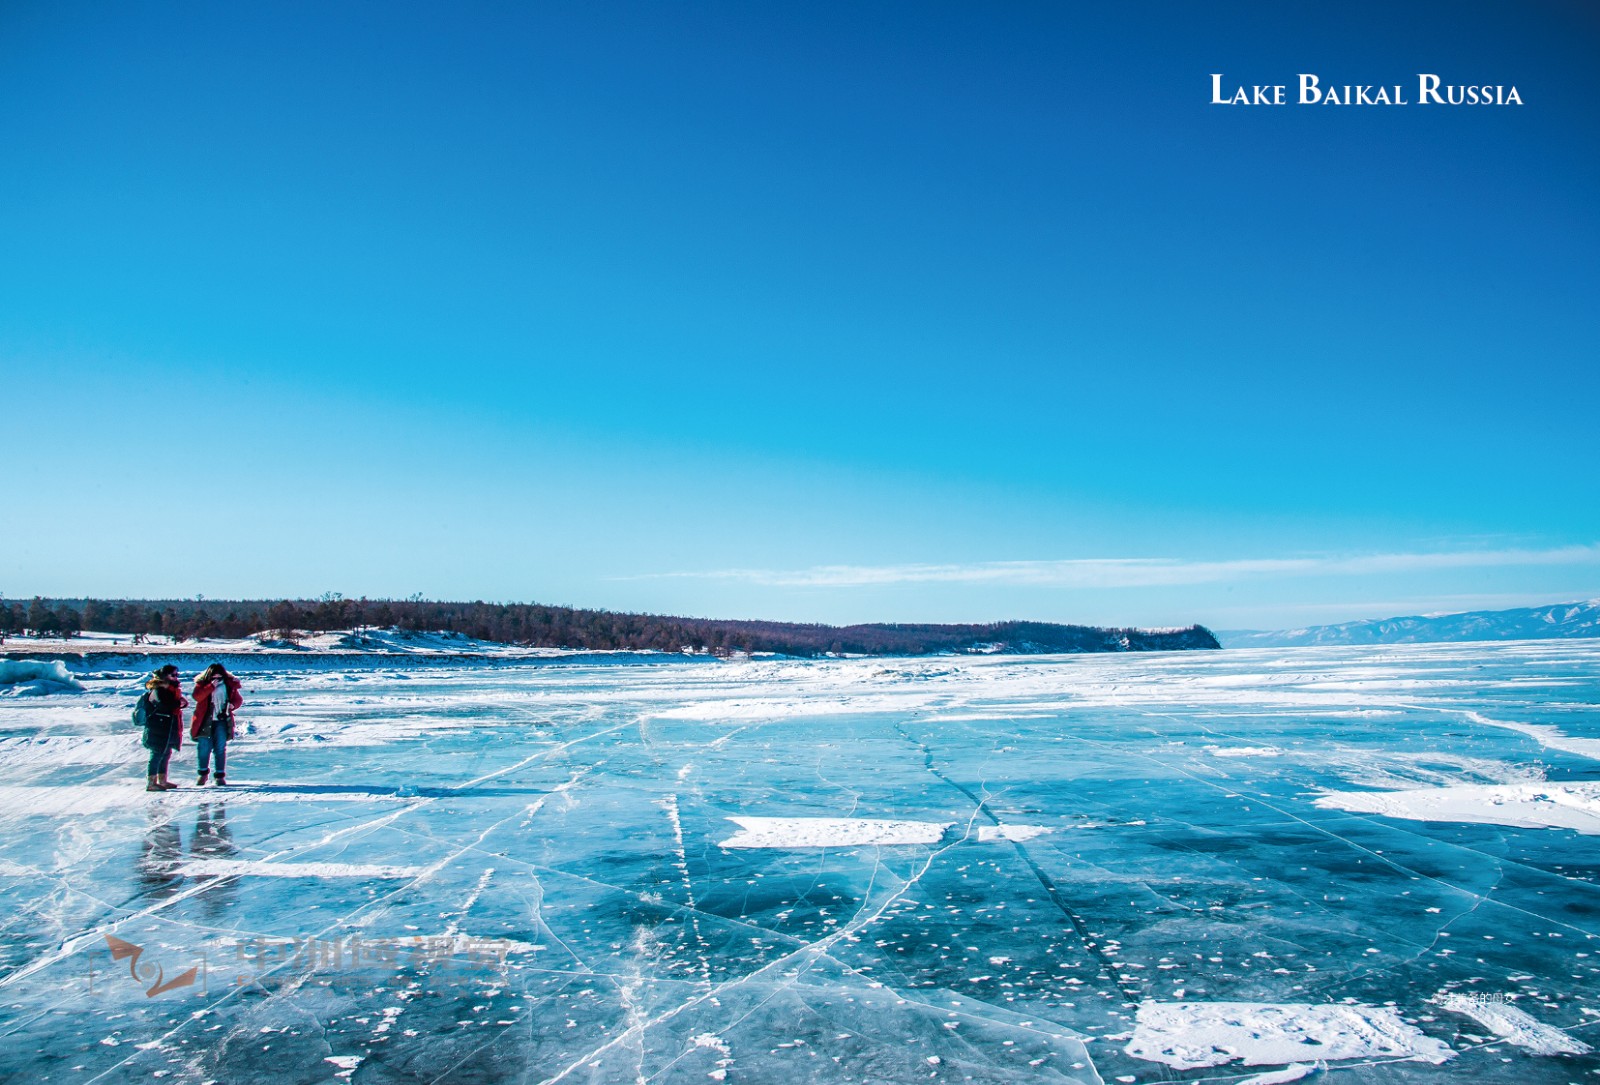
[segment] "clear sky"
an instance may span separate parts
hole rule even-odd
[[[0,518],[0,590],[7,596],[377,595],[518,600],[705,615],[833,621],[1033,619],[1246,628],[1600,596],[1600,8],[1574,4],[996,3],[85,4],[12,0],[0,6],[0,366],[5,367],[7,491]],[[1457,83],[1516,85],[1524,106],[1214,106],[1211,72],[1234,84],[1399,84],[1413,103],[1420,71]]]

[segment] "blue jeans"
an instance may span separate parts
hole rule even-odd
[[[166,716],[155,717],[153,723],[147,723],[142,743],[150,752],[146,775],[155,776],[167,771],[170,757],[181,738],[181,733],[175,721]]]
[[[219,776],[225,774],[225,762],[227,738],[225,725],[216,725],[209,734],[204,733],[197,739],[198,767],[200,772],[207,772],[213,751],[215,755],[216,772]]]

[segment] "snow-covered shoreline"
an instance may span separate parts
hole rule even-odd
[[[13,638],[0,643],[0,655],[16,658],[63,658],[114,655],[159,657],[164,656],[264,656],[298,658],[317,656],[344,657],[359,656],[534,659],[623,654],[664,654],[636,652],[622,653],[519,645],[481,640],[463,635],[441,632],[413,632],[396,629],[360,629],[331,631],[298,636],[292,641],[264,636],[242,638],[178,640],[161,636],[137,643],[127,634],[85,632],[71,638]]]

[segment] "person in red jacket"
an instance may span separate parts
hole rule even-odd
[[[215,756],[216,786],[226,786],[225,773],[226,745],[235,735],[234,711],[242,705],[240,682],[219,663],[212,663],[197,679],[193,688],[194,710],[191,717],[190,734],[197,741],[198,764],[197,786],[204,786],[208,779],[213,752]]]

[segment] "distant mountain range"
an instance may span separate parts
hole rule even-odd
[[[1600,637],[1600,599],[1527,608],[1365,620],[1282,631],[1218,631],[1217,636],[1225,648],[1508,640]]]

